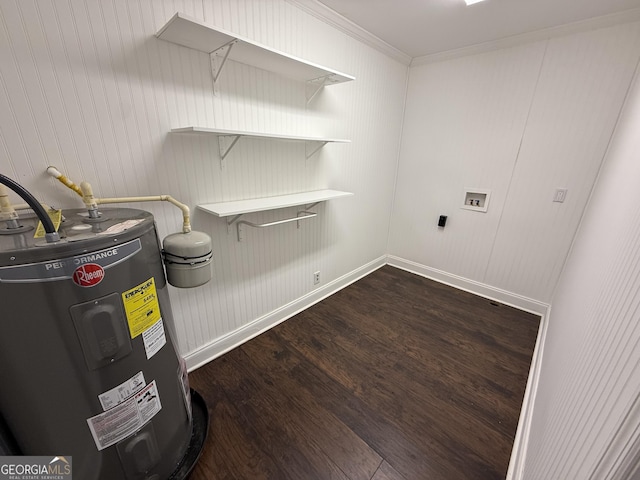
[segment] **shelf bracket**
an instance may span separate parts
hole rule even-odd
[[[242,225],[246,225],[255,228],[264,228],[281,224],[288,223],[295,221],[298,223],[298,229],[299,227],[299,221],[317,216],[317,213],[313,212],[304,211],[300,211],[296,213],[296,217],[293,217],[268,223],[258,224],[251,222],[243,220],[237,221],[236,225],[237,229],[237,239],[240,243],[243,238]],[[234,221],[240,216],[239,214],[237,217],[234,217]]]
[[[320,91],[328,82],[329,76],[327,76],[307,81],[306,95],[307,105],[311,102]]]
[[[218,135],[218,141],[219,149],[221,160],[220,159],[221,164],[220,165],[222,169],[223,163],[225,159],[230,152],[242,136],[243,135]],[[231,143],[226,147],[226,138],[232,138]]]
[[[306,209],[304,210],[298,211],[296,215],[298,219],[296,223],[298,230],[300,227],[300,220],[302,220],[309,217],[313,217],[317,216],[317,212],[311,212]]]
[[[244,214],[237,214],[229,220],[227,221],[227,225],[230,226],[234,224],[235,222],[239,220],[239,218]]]
[[[226,44],[210,53],[211,68],[214,84],[215,85],[224,66],[234,45],[239,41],[235,39]]]
[[[230,227],[241,218],[243,214],[238,214],[234,216],[229,220],[227,220],[227,233],[229,233]]]
[[[313,140],[309,141],[305,141],[305,151],[306,159],[309,159],[311,157],[329,142],[327,141],[318,141]]]

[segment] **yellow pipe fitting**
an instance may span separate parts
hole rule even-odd
[[[60,172],[57,168],[53,166],[49,166],[47,169],[47,173],[58,180],[66,186],[75,192],[80,196],[83,197],[82,189],[67,177]]]

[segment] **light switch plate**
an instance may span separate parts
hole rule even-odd
[[[554,195],[553,202],[557,202],[562,203],[565,201],[567,193],[567,189],[556,189]]]

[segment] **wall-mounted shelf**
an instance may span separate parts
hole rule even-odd
[[[197,205],[197,208],[219,217],[223,217],[239,215],[256,212],[297,206],[315,204],[324,201],[353,195],[353,193],[333,190],[319,190],[308,192],[244,200]]]
[[[210,54],[212,58],[212,72],[215,82],[228,59],[253,66],[291,78],[304,81],[313,87],[307,97],[308,102],[325,86],[354,80],[354,77],[304,60],[273,49],[219,28],[208,25],[198,20],[178,12],[155,35],[160,39]]]
[[[218,137],[221,161],[222,163],[241,137],[251,138],[270,139],[279,140],[301,142],[305,143],[307,160],[328,143],[350,143],[351,140],[327,138],[295,136],[291,136],[276,134],[245,131],[218,129],[191,126],[187,127],[175,128],[171,130],[172,133],[210,135],[214,135]]]
[[[258,228],[262,228],[277,225],[294,221],[298,222],[304,219],[314,217],[317,213],[308,211],[321,202],[353,195],[353,193],[333,190],[320,190],[286,195],[244,200],[198,205],[196,208],[219,217],[232,217],[227,223],[228,227],[236,223],[238,240],[242,241],[242,233],[241,226],[246,225]],[[257,224],[239,219],[242,215],[255,212],[298,206],[305,206],[304,210],[298,211],[296,217],[281,220],[264,224]]]

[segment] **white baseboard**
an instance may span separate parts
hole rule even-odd
[[[194,370],[227,352],[288,319],[383,266],[387,263],[385,255],[327,284],[320,287],[288,304],[281,307],[217,339],[195,351],[188,354],[185,357],[189,373]]]
[[[551,306],[548,306],[547,311],[541,317],[540,325],[532,359],[517,428],[507,473],[506,480],[522,480],[524,477],[524,467],[529,437],[532,423],[534,403],[539,383],[544,347],[548,325],[548,321],[551,311]]]
[[[452,274],[394,256],[390,255],[387,258],[387,263],[392,266],[414,273],[450,286],[517,308],[521,310],[540,315],[546,314],[549,305],[545,303],[535,300],[482,283]]]

